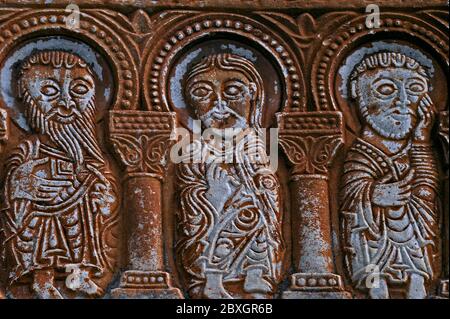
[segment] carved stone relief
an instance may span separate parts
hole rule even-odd
[[[225,146],[207,138],[201,139],[199,148],[205,149],[215,158],[205,159],[205,163],[179,164],[178,174],[181,208],[178,219],[180,238],[177,249],[181,266],[188,275],[187,287],[192,297],[217,298],[231,298],[235,294],[242,297],[246,294],[255,295],[273,295],[281,277],[281,264],[284,252],[284,242],[281,229],[282,215],[280,208],[281,197],[279,183],[276,176],[262,158],[260,163],[253,163],[244,151],[250,147],[256,148],[253,152],[265,155],[265,149],[260,139],[251,131],[239,140],[232,154],[226,154]],[[184,86],[186,99],[204,128],[213,128],[220,131],[235,128],[245,129],[249,128],[260,129],[264,98],[262,79],[252,63],[247,59],[231,54],[218,54],[207,56],[188,70]],[[237,162],[232,164],[216,162],[215,157],[231,156]],[[234,288],[226,286],[233,283],[238,286]]]
[[[389,287],[395,284],[406,284],[407,298],[426,298],[428,283],[436,278],[436,259],[439,249],[438,225],[441,213],[439,209],[439,180],[437,166],[430,139],[437,109],[429,95],[430,71],[411,56],[391,51],[383,51],[365,56],[361,62],[355,66],[350,77],[350,90],[363,122],[360,135],[355,141],[346,156],[342,181],[342,204],[341,208],[344,241],[343,246],[347,268],[356,287],[367,286],[368,277],[378,277],[369,291],[370,298],[389,298]]]
[[[56,286],[57,276],[65,279],[65,288],[88,295],[103,296],[104,290],[96,279],[114,271],[117,252],[117,234],[119,201],[116,183],[98,143],[95,124],[95,92],[96,86],[92,72],[84,60],[74,54],[53,50],[38,52],[28,57],[19,68],[18,93],[25,106],[25,117],[32,133],[29,138],[22,141],[9,154],[5,167],[4,194],[2,198],[2,224],[4,233],[3,250],[8,278],[8,291],[17,283],[28,282],[37,298],[62,298],[62,293]]]
[[[80,0],[76,24],[62,2],[43,6],[24,0],[19,8],[12,0],[0,7],[0,293],[2,298],[356,298],[448,298],[449,215],[448,196],[448,3],[442,0],[381,2],[378,28],[368,25],[364,1],[352,0],[336,3],[313,1],[246,2],[205,0],[214,10],[192,1],[184,3],[170,0],[151,3],[111,1],[93,7],[90,0]]]

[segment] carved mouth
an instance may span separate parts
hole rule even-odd
[[[391,114],[391,117],[396,120],[399,121],[404,121],[410,118],[412,116],[409,114],[403,114],[397,113],[399,114]]]
[[[221,120],[227,119],[231,114],[228,112],[220,113],[222,112],[213,112],[211,116],[216,119]]]
[[[69,123],[73,121],[75,118],[76,113],[71,110],[63,111],[61,113],[61,109],[57,109],[57,111],[50,117],[59,122],[65,123]]]
[[[405,109],[400,109],[396,108],[391,111],[389,115],[394,119],[398,121],[403,121],[415,116],[415,115],[412,111],[408,109],[404,110]]]
[[[407,116],[405,115],[411,116],[415,116],[415,114],[412,110],[408,109],[402,109],[396,108],[392,110],[391,110],[390,114],[394,115],[398,115]]]
[[[66,109],[58,108],[56,114],[61,117],[64,118],[69,118],[73,116],[74,114],[73,110],[69,109]]]

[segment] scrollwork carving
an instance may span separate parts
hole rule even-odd
[[[0,160],[7,164],[0,172],[3,191],[0,236],[6,259],[1,259],[0,297],[102,297],[116,269],[118,210],[121,198],[125,224],[121,279],[105,295],[120,298],[150,298],[183,297],[172,284],[185,286],[185,294],[196,298],[265,297],[332,298],[353,296],[422,298],[434,294],[448,298],[448,202],[448,198],[449,144],[447,97],[443,88],[448,77],[449,27],[448,3],[444,0],[379,0],[380,27],[367,25],[366,1],[352,0],[336,3],[321,0],[239,1],[125,1],[78,0],[80,22],[74,27],[69,23],[64,0],[41,5],[32,0],[5,0],[0,11],[0,64],[2,91],[0,95]],[[280,145],[287,160],[280,159],[279,171],[266,173],[270,165],[225,163],[181,163],[167,176],[170,152],[177,126],[192,129],[195,118],[201,120],[203,128],[261,128],[273,126],[276,111]],[[347,82],[356,60],[383,47],[382,56],[371,56],[353,78],[355,87]],[[68,93],[75,76],[89,77],[89,68],[95,72],[95,85],[89,82]],[[430,79],[411,83],[426,76],[414,62],[416,57],[426,60],[434,72]],[[20,98],[15,91],[16,73],[23,71],[29,75],[18,84],[29,91]],[[374,83],[374,74],[393,60],[396,67],[384,68],[384,86]],[[25,56],[46,50],[44,57],[33,57],[25,71],[20,64]],[[380,277],[378,290],[365,286],[371,274]],[[201,142],[215,155],[226,156],[204,137]],[[95,92],[96,101],[84,108],[81,96]],[[246,140],[232,156],[250,160],[240,152],[252,144]],[[187,79],[203,56],[210,60],[200,64],[203,71]],[[89,119],[71,126],[77,115],[90,113]],[[45,81],[47,85],[31,98],[33,86]],[[280,284],[290,268],[290,287]],[[344,143],[348,147],[346,157],[337,155]],[[402,152],[387,150],[395,144],[403,144]],[[122,169],[108,163],[113,153]],[[290,229],[289,244],[284,244],[283,232]],[[429,92],[411,92],[421,86],[430,88]],[[435,112],[439,112],[439,123],[432,128]],[[34,103],[44,115],[28,106]],[[284,169],[287,162],[292,168],[290,174]],[[259,94],[265,96],[255,108]],[[258,140],[257,152],[264,147]],[[365,81],[366,89],[357,88]],[[340,235],[343,245],[336,245]]]
[[[168,161],[169,151],[172,140],[172,136],[175,125],[175,118],[173,114],[169,113],[138,111],[112,111],[110,114],[110,125],[111,143],[127,174],[131,175],[136,174],[146,174],[153,175],[159,179],[163,178]]]
[[[320,112],[318,113],[284,113],[278,114],[279,136],[279,142],[289,160],[293,166],[292,173],[292,178],[299,174],[327,174],[328,168],[337,152],[339,148],[343,143],[342,115],[337,112]]]

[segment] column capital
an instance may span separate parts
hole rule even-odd
[[[109,116],[109,127],[110,141],[117,157],[123,166],[128,177],[133,176],[151,176],[160,179],[164,177],[167,166],[170,147],[174,141],[174,133],[176,125],[176,120],[175,113],[167,112],[141,111],[131,110],[129,111],[110,111]]]
[[[283,150],[293,167],[292,172],[292,177],[303,175],[319,174],[320,175],[327,175],[328,169],[339,149],[343,144],[343,117],[341,112],[333,111],[323,111],[319,112],[299,112],[277,113],[277,119],[279,131],[279,142]]]

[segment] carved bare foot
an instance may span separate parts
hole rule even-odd
[[[258,268],[254,268],[248,269],[246,275],[244,285],[244,290],[249,293],[271,293],[272,291],[272,287],[270,283],[263,278],[263,269],[259,267]]]
[[[32,288],[35,294],[38,299],[63,299],[63,297],[56,287],[54,285],[54,274],[53,270],[36,270],[34,273],[34,278]]]
[[[76,266],[69,269],[73,272],[66,278],[66,286],[71,290],[87,294],[87,295],[95,297],[100,297],[104,295],[104,290],[100,287],[93,281],[90,279],[90,275],[89,271],[85,270],[86,269],[79,268],[75,265]]]
[[[211,299],[233,299],[231,295],[224,289],[222,279],[223,281],[223,272],[216,270],[205,270],[206,280],[203,293],[204,298]]]
[[[79,288],[76,290],[78,291],[86,294],[90,296],[96,297],[100,297],[104,295],[104,290],[100,287],[94,282],[91,279],[87,278],[86,278]]]
[[[369,293],[370,298],[373,299],[389,299],[389,292],[387,283],[385,279],[380,277],[378,287],[376,287],[370,288]]]
[[[417,274],[411,274],[410,278],[410,282],[408,287],[407,296],[408,299],[425,299],[427,295],[427,293],[425,287],[425,281],[424,277]]]

